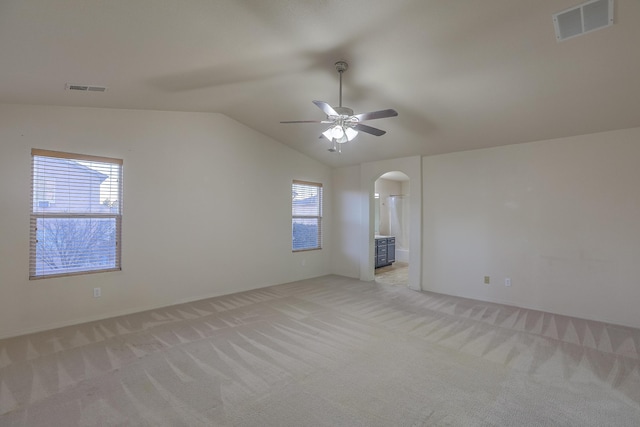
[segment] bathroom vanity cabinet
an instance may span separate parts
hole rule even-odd
[[[376,236],[375,241],[375,268],[391,265],[395,260],[395,236]]]

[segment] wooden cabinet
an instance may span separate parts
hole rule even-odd
[[[395,260],[395,237],[375,237],[375,268],[391,265]]]

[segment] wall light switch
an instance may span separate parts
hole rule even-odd
[[[511,285],[511,278],[507,277],[506,279],[505,277],[505,285],[506,287],[510,287]]]
[[[490,284],[490,276],[484,276],[484,284]]]
[[[94,298],[102,297],[101,296],[101,288],[97,287],[98,288],[94,288],[93,293]]]

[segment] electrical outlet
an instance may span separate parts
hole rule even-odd
[[[102,297],[101,296],[101,288],[97,287],[95,289],[94,287],[93,294],[94,298]]]
[[[506,287],[510,287],[511,285],[511,278],[507,277],[506,279],[505,277],[505,285]]]
[[[484,276],[484,284],[490,284],[490,276]]]

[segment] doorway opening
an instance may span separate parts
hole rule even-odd
[[[374,256],[374,278],[377,283],[395,286],[408,286],[409,280],[408,276],[409,268],[409,224],[410,180],[407,175],[399,171],[392,171],[382,175],[375,181],[374,192],[374,205],[375,211],[374,234],[375,245]]]

